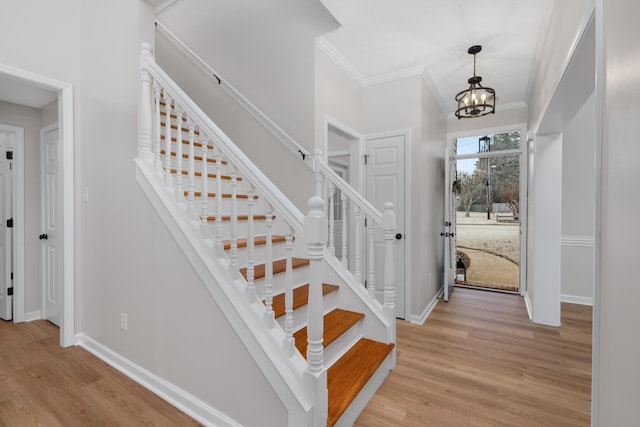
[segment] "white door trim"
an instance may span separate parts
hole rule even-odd
[[[74,272],[75,268],[74,249],[74,149],[73,126],[73,86],[69,83],[61,81],[0,63],[0,74],[29,85],[36,86],[58,92],[58,111],[59,115],[58,124],[60,131],[60,142],[62,146],[62,220],[64,225],[63,250],[64,255],[62,312],[60,334],[60,345],[66,348],[75,344],[75,313]],[[23,304],[22,320],[24,320],[24,306]],[[18,159],[24,157],[19,155]]]
[[[474,136],[484,134],[491,134],[511,132],[516,130],[520,132],[520,150],[509,150],[504,153],[498,152],[487,154],[471,155],[467,157],[492,157],[520,153],[520,225],[519,292],[521,296],[525,296],[527,291],[527,235],[528,213],[527,209],[529,196],[528,191],[528,170],[529,154],[528,149],[529,145],[527,123],[515,123],[517,124],[451,133],[447,134],[447,144],[452,144],[454,139]],[[529,317],[531,320],[531,312],[528,308]],[[461,159],[468,156],[460,156]]]
[[[0,130],[13,133],[15,134],[14,156],[13,160],[14,174],[13,188],[14,208],[13,214],[15,219],[14,224],[13,270],[14,274],[13,286],[14,290],[13,301],[13,318],[14,322],[23,322],[25,310],[24,306],[25,248],[25,218],[24,199],[24,128],[10,125],[0,124]]]
[[[363,142],[370,139],[384,138],[398,136],[404,136],[404,152],[405,156],[404,161],[405,204],[404,209],[404,237],[403,237],[405,248],[404,271],[404,292],[405,296],[404,300],[405,312],[403,317],[406,321],[414,315],[411,311],[411,285],[412,281],[411,272],[411,268],[413,255],[410,249],[411,239],[413,235],[411,221],[407,220],[408,212],[411,212],[411,193],[412,183],[410,178],[412,175],[410,158],[412,141],[411,138],[411,128],[403,129],[364,135]]]

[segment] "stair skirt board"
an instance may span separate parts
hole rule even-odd
[[[213,425],[223,427],[241,427],[243,426],[216,409],[176,386],[117,353],[90,337],[83,334],[76,334],[76,344],[80,346],[95,356],[160,397],[196,420],[206,425]]]

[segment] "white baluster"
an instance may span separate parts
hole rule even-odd
[[[286,254],[285,290],[285,314],[284,327],[285,333],[284,348],[285,354],[289,357],[294,354],[295,343],[293,337],[293,268],[292,264],[293,244],[293,228],[289,232],[286,236],[285,246]]]
[[[382,225],[384,232],[385,243],[384,282],[384,288],[383,311],[389,322],[390,326],[388,330],[387,343],[395,342],[395,283],[395,250],[394,252],[396,221],[392,202],[387,202],[384,206]],[[393,363],[395,365],[395,358]]]
[[[152,78],[145,66],[145,59],[152,55],[152,49],[150,43],[142,43],[141,48],[140,60],[141,82],[140,127],[139,158],[151,161],[153,159],[152,146],[153,137],[152,134],[153,129],[152,120],[153,116],[152,109],[152,97],[151,90]]]
[[[165,97],[165,111],[166,115],[165,120],[165,152],[163,166],[164,166],[165,186],[172,186],[171,161],[171,123],[172,99]]]
[[[257,296],[254,281],[254,267],[255,261],[254,257],[255,249],[254,214],[255,203],[253,187],[248,194],[248,203],[247,248],[247,272],[246,270],[247,278],[247,298],[250,304],[257,301]]]
[[[334,207],[334,201],[336,192],[336,188],[334,184],[329,181],[328,186],[329,186],[328,193],[329,206],[328,211],[329,215],[329,239],[328,250],[331,255],[335,256],[335,230]]]
[[[323,200],[316,196],[309,200],[310,211],[304,219],[304,230],[310,263],[308,317],[307,328],[308,334],[307,357],[307,366],[303,375],[304,388],[307,393],[316,404],[314,408],[313,426],[326,426],[328,404],[326,371],[324,364],[323,336],[324,330],[322,284],[322,263],[324,248],[326,244],[328,223],[327,218],[323,211]]]
[[[374,224],[370,217],[365,223],[367,224],[367,232],[368,236],[367,239],[368,243],[367,260],[368,275],[367,286],[369,293],[370,298],[373,300],[376,298],[375,279],[375,275],[374,264],[375,260],[374,251]]]
[[[195,133],[194,125],[190,124],[188,127],[189,135],[188,158],[188,169],[187,206],[190,219],[195,216],[195,169],[195,149],[194,145]]]
[[[155,105],[154,114],[154,145],[153,149],[154,157],[154,165],[157,171],[161,171],[162,165],[160,156],[161,146],[161,114],[160,116],[161,108],[160,104],[161,94],[161,88],[157,82],[154,82],[154,101]]]
[[[231,263],[229,267],[232,275],[236,277],[239,271],[238,268],[238,251],[237,247],[238,237],[238,220],[237,197],[237,191],[238,181],[237,172],[234,170],[231,174],[231,214],[230,212],[231,220],[230,254]]]
[[[360,207],[354,203],[354,225],[355,229],[354,246],[354,276],[357,283],[362,283],[361,278],[361,230]]]
[[[265,304],[266,308],[264,320],[265,324],[268,328],[272,328],[275,324],[274,320],[275,320],[272,304],[273,298],[273,258],[272,235],[273,219],[272,208],[270,205],[266,213],[265,226],[266,234],[265,257]]]
[[[201,233],[204,238],[211,238],[208,222],[208,217],[209,213],[208,208],[208,139],[201,134],[201,145],[202,143],[201,152],[202,161],[201,168],[201,198],[200,227]]]
[[[350,224],[347,220],[347,197],[345,193],[341,192],[342,221],[342,254],[341,263],[344,268],[348,270],[348,251],[347,247],[348,235],[348,229],[347,224]]]
[[[183,170],[183,155],[182,132],[183,112],[176,106],[177,125],[176,136],[176,173],[174,178],[175,196],[177,201],[184,201],[183,180],[182,172]]]
[[[215,198],[216,202],[215,237],[214,247],[216,256],[220,258],[224,256],[224,252],[222,240],[223,240],[222,221],[223,212],[222,211],[222,157],[218,150],[215,157],[216,165],[216,191]]]

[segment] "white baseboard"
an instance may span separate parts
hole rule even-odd
[[[76,339],[76,344],[82,347],[97,357],[162,398],[199,422],[207,426],[232,427],[240,427],[242,425],[181,389],[127,359],[91,338],[83,334],[77,334]]]
[[[576,296],[574,295],[561,294],[561,302],[563,302],[582,305],[593,306],[593,298],[589,297]]]
[[[29,313],[24,313],[24,322],[29,322],[42,319],[42,315],[40,310],[35,310],[37,311],[27,312]]]
[[[442,296],[444,291],[444,287],[442,287],[437,293],[427,306],[422,313],[418,316],[413,315],[409,316],[409,320],[411,323],[423,325],[426,321],[428,317],[435,307],[439,300]]]
[[[523,296],[529,320],[533,320],[532,306],[531,303],[529,295],[526,291]]]

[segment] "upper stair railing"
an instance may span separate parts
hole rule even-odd
[[[156,63],[149,44],[143,43],[141,54],[141,84],[139,160],[171,194],[176,206],[189,220],[195,236],[209,243],[211,259],[221,265],[246,304],[261,322],[265,338],[272,340],[281,351],[268,357],[282,357],[291,371],[282,375],[290,381],[293,376],[306,395],[305,400],[312,402],[312,425],[325,425],[327,417],[327,371],[323,358],[323,321],[322,264],[326,262],[343,277],[348,285],[358,289],[364,275],[361,268],[358,231],[364,218],[368,219],[368,236],[373,237],[374,226],[382,226],[385,241],[384,298],[382,306],[375,300],[372,239],[368,240],[370,246],[367,279],[368,292],[361,293],[387,325],[387,343],[395,343],[394,290],[394,248],[395,219],[392,204],[386,204],[383,215],[316,157],[317,195],[309,200],[310,213],[305,217],[296,207]],[[335,262],[335,233],[331,219],[327,221],[320,189],[325,181],[334,190],[329,196],[329,213],[333,211],[335,188],[350,202],[355,216],[355,263],[348,273],[349,262],[344,249],[342,260]],[[309,258],[308,346],[306,362],[294,347],[292,313],[293,296],[292,261],[295,252]],[[282,327],[275,320],[273,308],[273,259],[272,242],[274,230],[285,236],[286,269],[284,289],[286,317]],[[264,300],[260,303],[255,283],[256,224],[259,220],[264,234]],[[238,249],[241,240],[246,249],[244,262],[246,274],[240,272]],[[246,214],[238,208],[241,202],[247,209]],[[240,239],[240,222],[246,237]]]
[[[391,326],[389,330],[388,343],[395,342],[395,257],[394,250],[396,225],[393,203],[385,202],[383,214],[377,209],[333,170],[323,159],[322,153],[318,152],[315,157],[316,193],[319,197],[326,194],[327,204],[326,208],[328,220],[328,238],[327,247],[328,253],[353,275],[354,280],[366,290],[371,301],[376,301],[376,283],[380,279],[383,286],[382,307],[385,317]],[[377,229],[384,241],[384,264],[382,277],[376,273],[374,233]],[[342,226],[339,233],[336,229],[336,217],[340,217]],[[339,247],[339,258],[335,255]],[[363,230],[367,233],[363,237]]]

